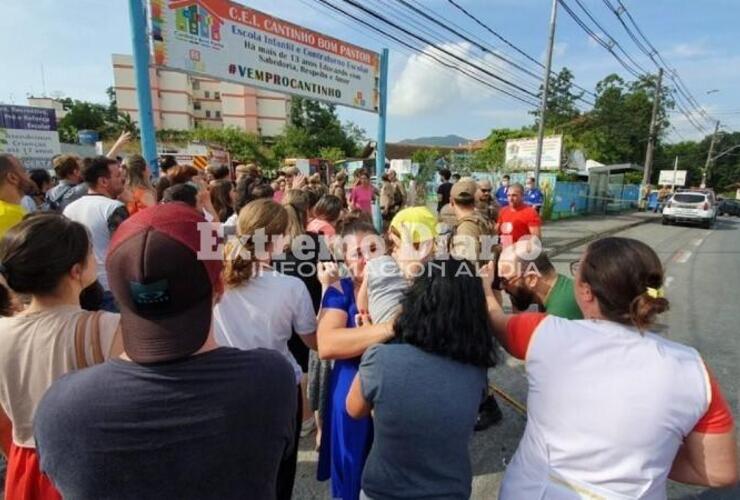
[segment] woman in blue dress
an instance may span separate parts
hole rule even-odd
[[[359,312],[356,303],[356,294],[362,284],[365,262],[371,255],[375,256],[380,246],[377,234],[371,224],[363,221],[352,221],[343,228],[342,235],[344,260],[349,272],[349,277],[337,280],[336,263],[321,263],[319,277],[326,290],[323,297],[318,329],[318,350],[320,358],[334,360],[330,381],[329,393],[322,430],[317,478],[321,481],[331,478],[332,499],[357,500],[360,494],[363,468],[373,440],[372,421],[370,417],[356,420],[347,414],[345,404],[346,398],[353,380],[358,370],[361,355],[371,345],[389,340],[393,335],[391,324],[358,326],[357,319]]]

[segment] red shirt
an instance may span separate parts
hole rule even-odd
[[[541,220],[535,210],[529,206],[523,206],[515,210],[510,205],[501,209],[497,221],[499,228],[499,234],[502,246],[506,246],[517,242],[522,236],[530,234],[530,226],[541,226]]]

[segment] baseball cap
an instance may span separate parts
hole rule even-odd
[[[390,227],[394,229],[401,235],[410,234],[414,244],[433,239],[438,235],[437,226],[438,222],[437,219],[427,207],[409,207],[398,212],[391,221]]]
[[[451,189],[451,198],[455,200],[468,197],[472,201],[474,197],[477,190],[477,184],[475,180],[470,177],[466,177],[461,179],[454,184]]]
[[[121,224],[112,237],[106,262],[110,288],[120,307],[123,345],[128,356],[137,363],[153,363],[170,361],[187,357],[201,348],[208,336],[212,318],[213,296],[221,291],[221,260],[198,260],[201,236],[197,225],[206,221],[201,214],[184,204],[171,203],[150,207],[138,212]]]

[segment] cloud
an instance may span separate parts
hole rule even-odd
[[[400,74],[391,87],[389,106],[389,113],[398,116],[408,116],[421,115],[446,109],[461,109],[461,105],[476,103],[486,98],[489,94],[484,87],[466,75],[443,67],[437,62],[427,57],[417,54],[409,57],[400,71]],[[474,56],[472,45],[466,43],[445,44],[440,47],[467,60]],[[486,62],[486,69],[494,73],[499,73],[502,69],[497,59],[489,54],[483,58]],[[437,48],[427,47],[426,52],[444,60],[452,59]],[[451,60],[452,64],[462,66],[459,61]],[[481,78],[490,81],[490,77],[481,74]],[[478,60],[477,65],[483,64]]]
[[[702,40],[695,42],[690,42],[675,44],[668,52],[669,56],[692,59],[710,55],[711,51],[706,47],[706,40]]]

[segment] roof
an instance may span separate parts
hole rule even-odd
[[[645,167],[631,163],[623,163],[621,164],[617,164],[596,166],[592,167],[587,170],[577,172],[577,175],[582,176],[588,176],[589,174],[600,173],[606,173],[610,174],[615,173],[622,173],[630,171],[643,171]]]

